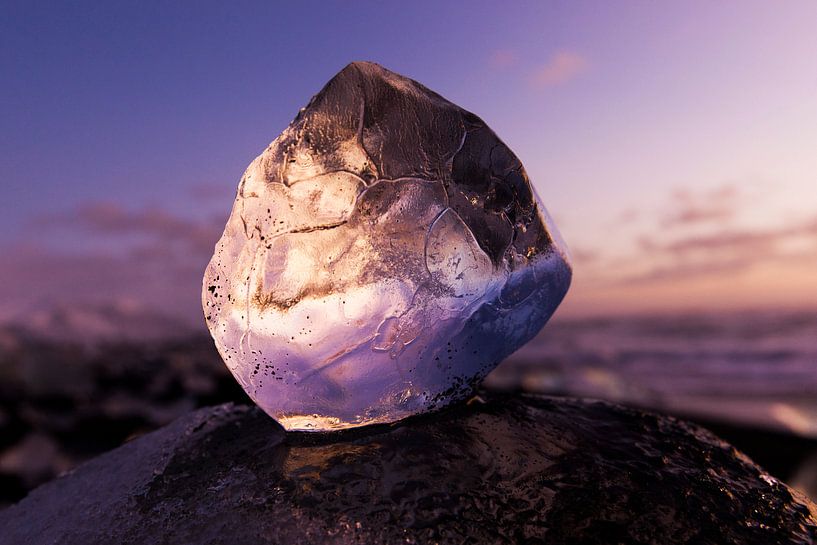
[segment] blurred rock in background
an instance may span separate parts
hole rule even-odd
[[[29,490],[84,461],[148,431],[155,429],[196,408],[230,401],[249,402],[220,359],[209,337],[165,320],[151,325],[156,333],[138,340],[121,332],[114,316],[106,323],[103,316],[84,311],[84,322],[105,324],[104,335],[78,336],[69,341],[70,323],[53,316],[41,323],[54,323],[54,329],[37,329],[26,325],[0,327],[0,501],[0,506],[19,500]]]

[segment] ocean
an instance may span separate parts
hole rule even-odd
[[[641,316],[575,319],[557,317],[534,339],[497,368],[486,380],[487,387],[503,390],[515,390],[604,399],[688,417],[817,438],[817,312],[767,312],[703,313],[668,316]]]

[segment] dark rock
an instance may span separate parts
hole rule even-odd
[[[232,401],[250,402],[243,391],[231,376],[208,337],[194,335],[158,342],[115,342],[92,345],[68,344],[0,325],[0,508],[20,500],[27,492],[82,462],[121,445],[123,441],[166,425],[195,408]]]
[[[369,428],[335,435],[288,435],[257,408],[228,405],[193,412],[164,428],[121,447],[34,491],[20,503],[0,513],[0,543],[215,543],[567,543],[814,543],[817,538],[816,506],[771,477],[733,448],[702,429],[668,417],[655,416],[602,403],[542,397],[492,395],[432,416],[410,419],[400,426]]]

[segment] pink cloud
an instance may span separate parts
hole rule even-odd
[[[574,261],[581,264],[586,264],[588,265],[597,262],[600,258],[599,252],[590,249],[579,247],[575,247],[571,249],[571,253]]]
[[[796,231],[788,229],[784,230],[762,231],[741,231],[717,233],[703,236],[695,236],[674,241],[665,245],[663,249],[671,252],[684,253],[696,251],[701,252],[744,251],[755,252],[768,250],[783,238]]]
[[[668,265],[660,265],[653,267],[646,271],[638,274],[627,276],[614,283],[621,285],[642,285],[651,283],[668,282],[686,279],[719,275],[729,273],[736,273],[746,269],[756,262],[748,256],[735,256],[713,261],[703,261],[675,262]]]
[[[622,211],[619,215],[617,219],[617,224],[630,224],[639,219],[640,215],[639,211],[633,208],[629,208]]]
[[[544,66],[542,66],[533,74],[532,81],[535,86],[540,88],[556,86],[567,82],[575,78],[586,70],[589,65],[588,61],[579,53],[567,50],[562,50],[555,53]]]
[[[761,230],[731,230],[684,237],[667,242],[659,242],[648,236],[639,237],[639,254],[632,260],[649,264],[647,270],[620,278],[623,284],[665,281],[740,272],[770,261],[812,260],[817,254],[817,244],[812,248],[803,248],[794,253],[782,251],[782,247],[788,241],[798,238],[812,239],[817,243],[817,217],[809,220],[780,227]]]
[[[213,203],[222,204],[230,201],[230,199],[235,197],[236,190],[235,187],[226,185],[222,183],[202,183],[190,187],[188,191],[190,197],[199,202],[208,204]]]
[[[698,194],[683,190],[677,190],[673,195],[672,211],[661,222],[666,226],[675,226],[717,222],[724,222],[733,218],[737,213],[741,198],[741,194],[734,185],[725,185],[711,191]]]
[[[668,195],[666,207],[647,213],[626,209],[616,227],[626,224],[626,220],[639,218],[633,228],[621,232],[621,244],[618,253],[605,246],[582,247],[576,259],[578,275],[588,286],[612,297],[615,290],[625,286],[629,289],[641,288],[671,294],[677,292],[677,283],[697,281],[713,282],[741,277],[741,281],[754,282],[759,278],[754,272],[773,269],[784,275],[788,271],[799,271],[817,261],[817,216],[793,217],[774,225],[756,225],[741,220],[759,204],[743,186],[727,184],[706,189],[678,189]]]
[[[507,49],[501,49],[492,53],[488,60],[489,64],[492,68],[501,69],[510,67],[518,63],[518,57],[516,53]]]
[[[0,319],[19,316],[38,309],[51,309],[59,306],[94,305],[105,305],[127,300],[136,301],[147,308],[194,323],[201,323],[200,294],[201,279],[208,257],[175,252],[168,255],[145,255],[140,252],[119,256],[83,251],[66,252],[38,245],[18,246],[3,248],[4,258],[0,264]]]
[[[202,274],[223,228],[225,218],[208,215],[201,217],[187,217],[159,207],[127,208],[116,202],[87,202],[73,209],[33,220],[32,238],[26,243],[2,248],[4,259],[0,261],[0,318],[17,315],[33,308],[45,309],[63,305],[105,305],[124,300],[132,300],[158,312],[197,322],[201,319],[199,295]],[[59,243],[53,244],[53,234],[58,234]]]
[[[160,246],[167,248],[172,244],[180,244],[200,254],[211,252],[223,228],[224,218],[204,218],[195,220],[178,216],[160,208],[149,208],[134,210],[127,209],[118,203],[102,201],[86,203],[69,212],[63,212],[38,219],[36,223],[42,227],[78,229],[92,236],[119,237],[133,235],[145,238]]]

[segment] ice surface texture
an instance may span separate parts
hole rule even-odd
[[[240,182],[232,212],[203,280],[203,305],[207,324],[228,367],[253,400],[287,429],[323,430],[394,421],[459,400],[501,360],[537,334],[569,289],[571,271],[564,244],[535,194],[519,160],[480,119],[415,82],[372,63],[354,62],[342,70],[303,108],[287,129],[249,166]]]

